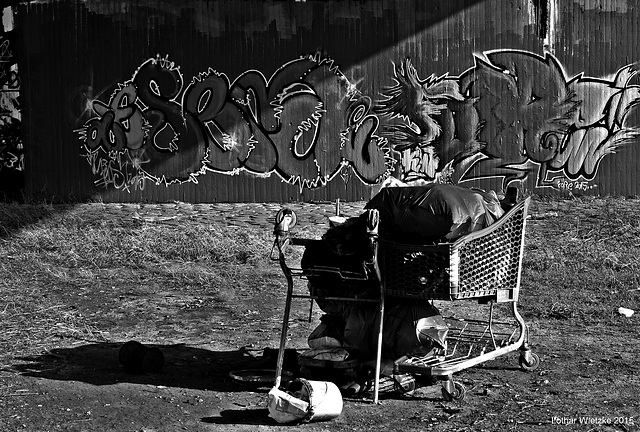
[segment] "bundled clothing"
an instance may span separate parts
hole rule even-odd
[[[505,213],[502,204],[495,193],[445,184],[432,184],[421,186],[384,188],[366,204],[365,209],[377,209],[380,216],[379,236],[383,239],[406,244],[434,244],[454,241],[462,236],[489,226]],[[367,272],[366,262],[372,259],[368,240],[365,214],[346,220],[343,224],[332,225],[323,236],[322,241],[307,245],[302,260],[302,268],[308,271],[309,290],[316,297],[378,298],[379,294],[379,282]],[[383,357],[393,359],[410,354],[425,354],[433,348],[445,348],[446,326],[437,308],[427,302],[418,303],[400,298],[388,298],[383,325]],[[374,358],[377,341],[377,317],[378,309],[377,304],[321,299],[316,301],[325,314],[320,325],[310,337],[310,346],[317,348],[321,345],[346,347],[357,350],[364,359]],[[354,275],[354,278],[344,278],[333,272],[311,272],[315,268],[332,268]]]

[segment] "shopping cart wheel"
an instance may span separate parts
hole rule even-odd
[[[447,401],[461,401],[465,398],[466,394],[466,387],[462,383],[452,380],[448,380],[443,383],[442,388],[442,394],[443,398]]]
[[[528,372],[536,370],[540,364],[540,360],[537,354],[530,352],[526,353],[522,352],[519,358],[519,365],[521,369]]]

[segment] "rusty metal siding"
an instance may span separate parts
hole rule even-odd
[[[49,0],[14,5],[17,55],[22,80],[23,132],[28,196],[62,200],[95,198],[110,201],[187,202],[333,200],[367,200],[385,170],[403,179],[434,179],[451,162],[454,176],[464,184],[500,191],[510,181],[529,191],[546,194],[636,195],[640,188],[637,175],[638,147],[637,76],[618,84],[615,73],[639,60],[638,35],[639,6],[632,0],[460,0],[434,1],[412,0],[304,0],[192,0],[184,2],[95,0],[82,2]],[[89,123],[107,122],[108,111],[125,112],[109,105],[116,92],[153,58],[167,59],[178,67],[183,94],[191,82],[211,70],[230,82],[253,82],[249,97],[230,93],[214,124],[238,134],[246,141],[236,149],[233,134],[224,148],[208,146],[217,152],[210,164],[186,139],[173,154],[162,121],[142,102],[143,118],[159,128],[146,127],[159,144],[150,163],[145,158],[134,132],[127,133],[125,148],[110,149],[104,142],[94,155],[85,135]],[[411,112],[404,123],[396,105],[381,114],[376,105],[387,96],[398,75],[412,70],[437,103],[447,107],[427,120],[440,128],[434,142],[414,133],[420,122],[420,112]],[[279,74],[275,85],[286,102],[279,129],[307,124],[300,113],[316,104],[319,126],[311,126],[288,150],[279,130],[260,117],[252,120],[248,103],[270,108],[255,83],[260,75],[267,81]],[[315,54],[334,60],[330,68],[320,64],[315,75],[295,80],[296,59]],[[184,114],[186,99],[166,97],[158,110],[165,116]],[[532,103],[542,103],[538,113],[505,89],[511,85],[519,95],[530,90],[522,83],[533,83]],[[322,175],[335,174],[331,179],[321,178],[308,157],[294,154],[314,149]],[[336,95],[348,88],[357,89],[359,98],[349,105]],[[394,166],[375,150],[380,144],[397,160]],[[191,120],[206,135],[211,122]],[[594,123],[580,121],[571,105],[582,107],[580,114]],[[229,156],[234,150],[246,158],[241,164]],[[354,141],[351,150],[340,141],[343,135]],[[258,146],[248,150],[249,134],[253,134]],[[167,96],[166,82],[159,87],[160,96]],[[502,66],[512,71],[503,76],[497,73]],[[466,166],[469,152],[479,156]],[[567,99],[553,101],[560,90]],[[333,173],[344,156],[347,164]],[[408,86],[399,97],[410,98]],[[529,139],[535,133],[539,142]]]

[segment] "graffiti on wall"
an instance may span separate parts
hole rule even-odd
[[[377,184],[396,168],[396,175],[406,182],[463,182],[488,178],[500,178],[503,187],[533,178],[535,187],[562,190],[590,190],[602,159],[640,137],[640,131],[626,119],[640,100],[640,86],[631,83],[638,72],[631,66],[622,67],[612,79],[593,78],[580,74],[569,79],[557,59],[549,53],[543,56],[524,51],[502,50],[476,55],[474,66],[457,76],[446,75],[421,77],[409,58],[394,66],[392,86],[382,89],[376,102],[361,94],[330,60],[317,55],[301,57],[282,66],[268,79],[258,71],[248,70],[231,82],[225,74],[211,69],[192,78],[186,85],[180,68],[166,58],[151,58],[142,63],[130,80],[118,85],[108,101],[90,100],[93,116],[77,131],[82,142],[82,154],[97,176],[96,185],[129,191],[144,188],[148,182],[158,185],[194,182],[208,172],[236,175],[243,172],[262,177],[276,176],[301,190],[322,187],[339,175],[346,183],[353,175],[366,184]]]
[[[129,191],[144,188],[147,183],[168,185],[187,182],[198,183],[199,178],[209,172],[233,175],[244,172],[263,177],[275,175],[300,189],[321,187],[339,175],[347,182],[352,173],[365,184],[375,184],[388,175],[394,164],[386,139],[378,135],[379,121],[373,110],[373,101],[364,95],[341,73],[332,60],[311,54],[282,65],[268,80],[260,71],[248,70],[231,82],[226,75],[211,68],[194,77],[187,85],[179,68],[166,58],[152,58],[142,63],[130,80],[119,85],[108,101],[90,101],[94,115],[77,132],[82,142],[82,154],[98,177],[96,185]]]
[[[12,31],[0,33],[0,179],[0,189],[5,196],[18,197],[24,182],[24,150],[20,131],[21,125],[21,118],[19,100],[20,82],[16,60],[14,56],[11,36]]]
[[[554,55],[540,56],[529,52],[502,50],[485,53],[475,58],[475,65],[457,77],[432,75],[425,79],[420,78],[409,58],[394,67],[394,84],[384,89],[374,110],[385,120],[380,134],[388,139],[392,149],[398,152],[400,179],[407,182],[424,181],[451,181],[457,183],[469,180],[496,177],[501,178],[503,187],[535,176],[535,187],[566,190],[570,188],[589,189],[602,159],[622,146],[637,140],[640,135],[638,127],[627,123],[628,114],[640,101],[640,86],[630,84],[638,72],[631,66],[622,67],[611,80],[588,77],[581,74],[569,79]]]

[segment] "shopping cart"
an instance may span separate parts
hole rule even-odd
[[[373,402],[378,403],[385,299],[391,297],[409,299],[416,302],[475,300],[482,305],[488,305],[488,317],[484,319],[445,318],[448,328],[446,349],[435,350],[424,356],[404,356],[394,361],[394,373],[426,376],[442,382],[442,395],[447,400],[463,400],[466,392],[464,385],[453,378],[455,373],[518,350],[520,367],[527,372],[539,367],[539,357],[530,350],[528,328],[517,308],[520,285],[526,220],[530,197],[518,203],[493,224],[481,230],[464,236],[453,242],[434,245],[420,245],[402,244],[378,236],[379,214],[377,210],[366,210],[368,239],[371,250],[371,258],[363,263],[362,272],[344,271],[338,268],[324,267],[301,268],[290,266],[288,253],[292,247],[306,247],[320,240],[292,237],[290,229],[298,222],[295,213],[288,209],[282,209],[276,214],[272,258],[279,261],[288,285],[276,372],[275,387],[281,386],[283,357],[287,338],[292,299],[333,300],[360,302],[374,302],[378,304],[376,368],[374,378]],[[319,297],[312,289],[302,294],[295,290],[294,280],[327,273],[336,275],[345,280],[378,282],[379,291],[368,297]],[[505,321],[494,319],[494,304],[510,304],[511,319]]]

